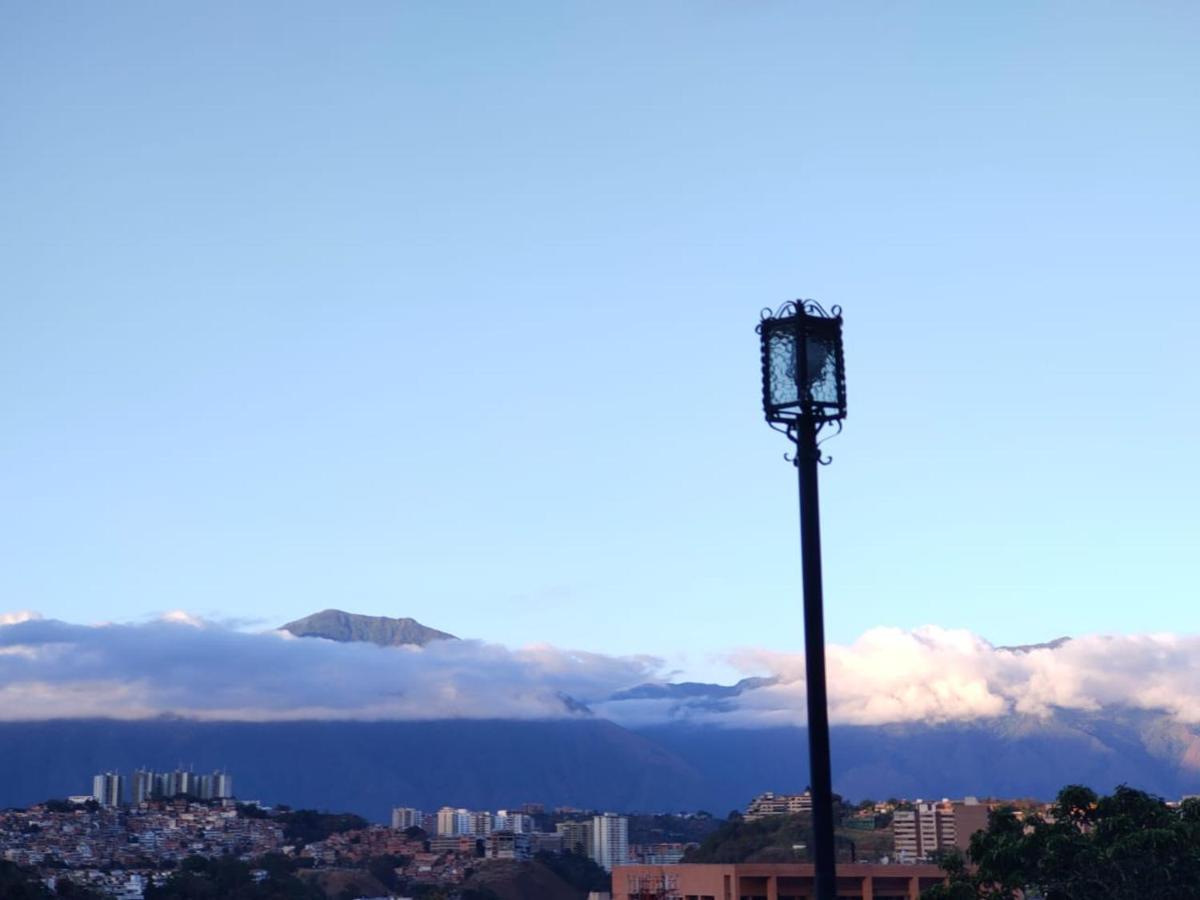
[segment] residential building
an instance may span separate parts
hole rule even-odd
[[[531,851],[535,855],[541,852],[560,854],[564,852],[564,841],[561,833],[533,832],[529,834]]]
[[[132,803],[137,806],[159,795],[155,795],[155,773],[142,769],[134,770],[131,783],[132,791]]]
[[[612,813],[605,813],[592,818],[592,847],[591,858],[606,871],[612,871],[613,867],[624,864],[628,861],[628,818]]]
[[[497,831],[490,834],[487,839],[487,857],[495,859],[508,859],[525,860],[532,858],[532,846],[529,834],[517,833],[510,831]]]
[[[115,771],[94,775],[92,797],[103,807],[117,807],[123,805],[125,790],[125,778]]]
[[[154,772],[140,768],[133,773],[132,784],[132,800],[135,805],[154,799],[170,798],[181,795],[190,796],[205,800],[233,798],[233,778],[228,773],[217,771],[210,774],[197,774],[189,770],[179,769],[172,772]]]
[[[511,812],[503,809],[498,811],[495,820],[495,829],[512,831],[518,833],[531,833],[534,829],[534,822],[530,815],[519,812]]]
[[[469,811],[462,808],[442,807],[437,814],[437,824],[436,828],[438,836],[454,836],[471,834],[471,815]]]
[[[892,820],[893,840],[893,848],[896,859],[902,862],[916,860],[922,858],[917,819],[917,813],[915,809],[898,809],[893,812]]]
[[[812,801],[811,792],[807,790],[799,794],[776,794],[772,792],[766,792],[757,796],[748,804],[744,817],[748,821],[776,815],[792,815],[800,813],[811,813],[812,807]]]
[[[557,833],[562,836],[563,844],[563,852],[573,852],[591,856],[592,850],[592,822],[588,820],[577,820],[557,823],[555,827]]]
[[[936,854],[953,848],[964,849],[968,846],[971,835],[987,826],[987,808],[972,797],[960,802],[944,800],[938,802],[919,802],[911,809],[898,809],[893,812],[893,830],[894,850],[897,860],[907,862],[931,859]]]
[[[630,845],[629,856],[631,862],[649,865],[672,865],[680,863],[689,845],[677,842],[666,842],[654,844],[638,844]]]
[[[423,828],[425,817],[423,811],[413,808],[398,807],[392,809],[391,820],[391,828],[398,830],[403,830],[412,827]]]
[[[491,813],[482,811],[473,811],[468,814],[467,833],[479,836],[485,836],[492,833],[495,822],[498,817],[493,817]],[[503,830],[502,826],[496,825],[496,830]]]
[[[962,802],[954,802],[953,808],[955,827],[954,845],[959,849],[965,851],[969,846],[971,837],[976,833],[987,829],[990,806],[980,802],[974,797],[967,796]]]

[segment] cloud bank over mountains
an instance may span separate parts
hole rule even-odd
[[[617,657],[537,645],[516,649],[475,641],[437,641],[424,646],[387,647],[304,638],[277,631],[250,633],[176,612],[144,624],[79,625],[22,614],[0,614],[0,718],[10,720],[92,717],[139,718],[173,715],[209,720],[272,721],[312,719],[530,719],[599,716],[630,726],[680,720],[743,727],[803,724],[805,687],[802,656],[747,649],[730,659],[749,677],[735,686],[668,683],[662,662],[653,656]],[[851,644],[828,647],[831,720],[839,724],[870,725],[905,722],[952,722],[1012,715],[1048,715],[1058,708],[1092,711],[1114,706],[1165,712],[1181,724],[1200,724],[1200,636],[1154,635],[1075,638],[1056,647],[1001,649],[968,632],[929,626],[917,629],[874,628]]]

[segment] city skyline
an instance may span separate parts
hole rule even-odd
[[[263,630],[326,606],[400,617],[518,649],[535,642],[614,656],[653,654],[684,678],[733,681],[732,652],[794,652],[801,636],[792,472],[758,410],[757,309],[803,295],[845,309],[849,416],[823,480],[828,637],[846,647],[880,626],[910,633],[928,624],[1010,646],[1092,634],[1193,634],[1200,433],[1194,410],[1196,139],[1197,11],[1193,6],[968,9],[930,2],[886,10],[621,3],[586,9],[528,2],[463,14],[436,6],[371,3],[335,20],[306,5],[221,6],[215,14],[127,5],[62,13],[30,5],[9,8],[0,92],[14,135],[0,148],[6,204],[0,375],[12,388],[0,400],[12,437],[3,447],[2,606],[72,622],[146,623],[170,609]]]

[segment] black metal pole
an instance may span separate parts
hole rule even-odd
[[[796,464],[798,468],[803,579],[809,753],[810,759],[816,900],[836,900],[836,884],[829,729],[827,708],[818,483],[819,450],[815,423],[806,417],[798,423]]]

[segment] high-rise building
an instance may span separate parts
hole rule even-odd
[[[495,831],[488,836],[486,844],[486,853],[489,858],[498,859],[511,859],[520,860],[529,859],[532,855],[530,835],[508,831]]]
[[[955,802],[953,805],[955,832],[953,843],[961,850],[966,850],[969,846],[972,835],[987,828],[990,807],[986,804],[981,803],[974,797],[967,796],[962,802]]]
[[[108,772],[102,774],[98,774],[93,777],[93,785],[92,796],[102,807],[115,807],[120,806],[124,803],[125,783],[125,778],[116,772]]]
[[[423,811],[413,808],[396,807],[392,809],[391,824],[392,829],[403,830],[412,827],[422,828],[425,817]]]
[[[458,834],[456,809],[450,807],[442,807],[437,814],[437,826],[436,830],[438,836],[453,836]]]
[[[531,833],[534,829],[534,823],[532,817],[528,814],[501,809],[497,811],[495,819],[495,831],[511,831],[515,833]]]
[[[132,803],[137,806],[155,797],[155,774],[147,770],[139,769],[134,771],[132,778]]]
[[[628,818],[612,813],[606,813],[592,818],[592,847],[591,858],[609,873],[615,865],[625,865],[628,861]]]
[[[494,818],[490,812],[482,811],[473,811],[468,814],[468,824],[466,833],[478,836],[485,836],[491,834],[495,823]]]
[[[471,815],[469,811],[461,808],[443,807],[437,812],[437,835],[442,836],[454,836],[471,834]]]
[[[918,831],[916,810],[909,810],[897,809],[892,814],[893,847],[896,858],[901,862],[912,862],[922,857]]]
[[[563,846],[563,853],[579,853],[590,857],[592,853],[592,823],[589,819],[579,821],[569,821],[557,823],[555,827],[557,833],[562,836]]]
[[[986,827],[986,808],[976,803],[954,803],[944,800],[938,803],[917,803],[913,809],[893,811],[893,831],[894,849],[897,859],[902,862],[930,859],[935,853],[957,847],[962,848],[969,841],[970,835],[980,827]],[[978,825],[982,809],[982,826]]]
[[[207,800],[233,798],[233,780],[230,774],[220,771],[199,775],[189,771],[180,769],[173,772],[158,773],[143,769],[134,771],[132,786],[133,803],[138,804],[151,799],[164,799],[184,794]]]

